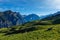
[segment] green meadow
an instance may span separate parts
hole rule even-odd
[[[33,22],[29,22],[31,23],[27,23],[23,25],[20,25],[9,28],[1,28],[0,31],[0,40],[60,40],[60,24],[51,24],[45,25],[47,24],[43,25],[37,24],[33,24]],[[32,29],[33,27],[33,31]],[[30,28],[30,29],[29,30],[29,28]],[[23,31],[23,32],[22,33],[22,31]]]

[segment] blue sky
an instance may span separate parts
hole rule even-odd
[[[0,11],[10,10],[19,12],[23,15],[33,14],[32,13],[39,15],[40,16],[41,16],[54,13],[58,11],[60,11],[60,0],[0,0]]]

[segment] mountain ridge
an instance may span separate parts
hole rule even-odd
[[[18,25],[24,24],[26,22],[30,22],[35,20],[39,20],[41,18],[39,16],[35,14],[23,15],[22,15],[18,12],[14,12],[10,10],[5,10],[7,11],[0,12],[0,27],[8,27]]]

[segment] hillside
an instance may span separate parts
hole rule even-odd
[[[0,28],[0,40],[60,40],[60,12],[57,12],[58,13],[53,14],[46,17],[44,19],[41,20],[39,20],[40,17],[34,14],[33,15],[23,16],[23,17],[26,17],[25,19],[29,19],[25,21],[29,21],[21,25],[17,25],[17,23],[20,24],[22,22],[23,23],[23,21],[22,21],[24,18],[22,19],[22,16],[19,13],[16,13],[9,10],[9,11],[5,11],[4,13],[1,12],[1,15],[0,15],[0,23],[1,23],[2,20],[2,23],[4,23],[3,25],[5,26],[5,25],[7,23],[8,25],[10,21],[12,21],[13,26],[10,25],[11,27],[8,27],[7,26],[5,28]],[[8,22],[6,22],[7,20]],[[18,21],[18,22],[15,22]],[[15,20],[15,19],[17,19]],[[34,20],[32,21],[32,20]],[[19,14],[19,15],[18,14]],[[31,18],[32,18],[32,19]],[[21,22],[20,21],[21,21]],[[6,23],[5,23],[6,22]],[[0,24],[1,25],[1,24]],[[7,28],[6,28],[7,27]]]
[[[60,20],[59,22],[60,18],[60,11],[59,11],[55,13],[47,16],[41,20],[50,21],[54,24],[60,24]]]
[[[56,25],[48,24],[39,25],[42,24],[38,21],[33,21],[35,22],[30,22],[23,25],[15,26],[11,28],[1,28],[0,31],[0,40],[60,40],[60,24],[54,24]],[[38,24],[37,25],[37,23],[38,23]]]
[[[57,12],[53,14],[51,14],[45,17],[43,20],[54,20],[60,18],[60,11]]]

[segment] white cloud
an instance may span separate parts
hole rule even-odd
[[[46,0],[45,3],[48,7],[55,9],[60,9],[60,0]]]

